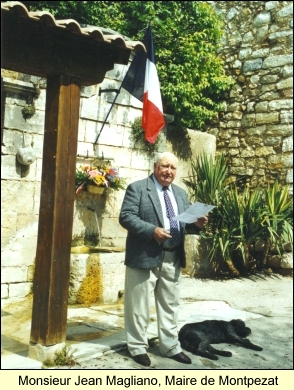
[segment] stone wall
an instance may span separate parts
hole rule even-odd
[[[222,16],[225,22],[225,34],[220,48],[219,53],[224,60],[226,73],[232,76],[235,82],[223,106],[223,111],[219,113],[219,118],[206,130],[217,137],[217,152],[224,152],[228,155],[230,163],[230,175],[234,178],[244,177],[251,186],[263,185],[267,183],[271,183],[278,178],[280,182],[289,184],[293,194],[293,134],[292,130],[293,118],[293,6],[291,1],[209,1]]]
[[[208,133],[191,130],[175,137],[171,125],[165,127],[159,149],[172,151],[179,157],[180,163],[176,184],[184,187],[181,179],[187,175],[190,156],[204,152],[214,153],[223,151],[230,157],[230,174],[234,177],[243,176],[252,184],[272,182],[277,176],[284,183],[293,184],[292,142],[292,2],[211,2],[225,19],[225,36],[219,53],[225,60],[225,70],[235,81],[218,119],[208,127]],[[2,226],[1,295],[3,299],[24,297],[32,291],[37,238],[45,108],[46,80],[35,77],[2,70],[2,87],[3,97],[1,193]],[[114,70],[108,73],[102,84],[83,88],[81,95],[77,165],[93,163],[93,157],[102,156],[112,165],[118,167],[121,175],[126,178],[128,183],[147,176],[152,172],[154,156],[142,145],[133,143],[131,136],[131,124],[137,116],[141,116],[142,104],[136,99],[122,90],[98,139],[98,146],[94,144],[115,95],[111,92],[101,92],[101,89],[118,88],[127,68],[123,66],[116,66]],[[74,302],[88,275],[88,268],[94,260],[100,264],[99,273],[103,282],[99,298],[103,301],[116,301],[119,290],[124,288],[124,267],[123,263],[126,232],[117,222],[124,191],[108,191],[99,196],[86,193],[76,195],[73,230],[73,252],[86,245],[113,248],[114,252],[102,253],[72,253],[70,301]],[[197,236],[187,236],[188,267],[183,271],[192,274],[197,266]],[[33,148],[36,158],[28,167],[20,164],[16,158],[17,152],[24,144]],[[41,92],[35,100],[35,114],[29,119],[23,119],[22,108],[35,96],[36,86]]]
[[[24,297],[32,291],[37,238],[41,178],[46,91],[46,80],[31,76],[2,70],[3,109],[1,186],[2,192],[2,234],[1,295],[3,299]],[[119,174],[125,178],[128,183],[146,177],[153,171],[154,153],[150,153],[141,142],[134,144],[131,135],[131,125],[135,118],[141,115],[142,103],[126,92],[122,90],[102,132],[100,133],[103,121],[115,96],[113,92],[102,92],[99,90],[118,88],[127,68],[117,65],[114,70],[108,73],[102,84],[83,88],[81,94],[77,165],[84,164],[91,164],[103,155],[106,162],[119,169]],[[94,258],[99,264],[100,286],[97,293],[101,302],[116,302],[119,290],[124,289],[124,251],[126,232],[119,224],[118,218],[124,194],[123,190],[115,191],[107,190],[101,195],[95,195],[85,192],[75,196],[70,285],[70,303],[75,302],[89,277],[88,270]],[[197,144],[196,153],[208,152],[215,153],[215,136],[188,129],[187,134],[190,154]],[[17,158],[18,150],[24,146],[32,148],[36,158],[30,165],[20,164]],[[176,183],[184,188],[182,177],[187,175],[190,161],[178,155],[181,163]],[[35,95],[36,88],[40,91],[34,101],[35,113],[31,118],[24,119],[22,109]],[[157,151],[170,150],[177,154],[173,144],[166,140],[167,127],[164,127]],[[85,247],[98,247],[95,253],[82,253]],[[94,144],[100,132],[98,143]],[[167,116],[167,122],[172,119]]]
[[[42,160],[46,89],[46,80],[2,69],[3,115],[2,132],[1,207],[2,216],[1,297],[6,299],[26,296],[32,289],[37,239]],[[150,172],[152,156],[133,147],[130,135],[131,124],[136,116],[141,116],[142,104],[126,92],[122,91],[100,136],[97,147],[94,143],[114,97],[113,93],[99,93],[99,88],[104,89],[118,87],[127,67],[116,66],[114,70],[108,73],[102,84],[83,88],[81,94],[77,165],[92,163],[97,156],[103,154],[107,163],[119,168],[119,173],[129,182],[147,176]],[[76,196],[74,208],[73,239],[73,246],[85,245],[124,246],[126,232],[118,224],[118,215],[124,192],[125,191],[108,191],[100,196],[83,193]],[[19,163],[17,157],[18,149],[25,145],[32,148],[36,157],[35,161],[26,166]],[[34,100],[35,114],[30,118],[25,119],[22,114],[22,109],[31,102],[37,88],[40,92],[38,97]],[[83,274],[85,261],[81,258],[79,274]],[[108,255],[102,253],[101,265]],[[109,276],[113,281],[112,274],[109,268]],[[74,268],[73,275],[77,272]],[[73,261],[74,266],[78,262]]]
[[[111,248],[109,248],[109,252],[83,253],[76,253],[71,255],[71,264],[69,290],[69,304],[79,303],[81,304],[104,303],[118,303],[120,296],[120,292],[124,290],[124,276],[125,272],[124,259],[124,252],[111,252]]]
[[[36,252],[40,191],[40,185],[42,164],[45,91],[43,88],[35,104],[36,112],[32,119],[25,121],[21,111],[31,97],[35,90],[33,83],[39,81],[35,78],[30,79],[30,83],[22,79],[18,80],[18,75],[11,72],[3,71],[2,86],[2,109],[3,115],[1,131],[2,135],[1,156],[1,288],[1,298],[13,298],[26,296],[31,291],[34,272],[34,261]],[[27,166],[21,165],[16,158],[18,150],[23,144],[33,148],[36,156],[35,162]]]

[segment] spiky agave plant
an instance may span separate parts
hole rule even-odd
[[[238,276],[240,272],[235,268],[231,258],[231,232],[225,216],[221,217],[223,206],[223,199],[227,198],[226,194],[228,169],[224,153],[214,156],[207,154],[202,154],[191,161],[191,168],[190,175],[183,180],[187,187],[191,201],[199,201],[203,203],[216,205],[209,215],[209,223],[201,233],[202,238],[207,240],[210,244],[210,249],[208,257],[209,261],[214,264],[215,269],[222,268],[223,262],[227,264],[233,275]]]
[[[183,181],[187,186],[190,199],[195,202],[196,200],[203,203],[210,204],[217,204],[219,195],[219,190],[225,187],[228,173],[228,168],[224,154],[221,154],[214,156],[210,154],[203,154],[195,157],[191,162],[191,169],[188,177],[183,179]]]
[[[225,254],[221,251],[222,256],[228,261],[229,260],[240,273],[245,274],[255,265],[250,250],[250,245],[258,239],[262,233],[264,229],[261,224],[263,213],[263,190],[258,188],[252,189],[246,187],[242,190],[235,185],[227,188],[222,192],[222,200],[218,208],[219,218],[222,229],[217,230],[217,235],[224,230],[227,231],[225,235],[228,242],[226,246],[227,253]],[[241,258],[242,264],[239,263]]]
[[[269,250],[272,246],[279,252],[285,243],[292,243],[293,221],[292,214],[293,208],[288,187],[279,185],[278,182],[266,188],[251,188],[247,186],[243,189],[237,187],[236,183],[227,185],[227,165],[223,155],[214,157],[207,155],[203,155],[194,159],[191,163],[191,175],[183,180],[187,186],[191,201],[198,201],[213,204],[217,206],[210,212],[208,225],[203,229],[201,234],[202,238],[207,240],[210,246],[209,261],[214,265],[214,269],[221,269],[223,264],[227,264],[233,276],[245,274],[257,267],[256,253],[250,250],[258,240],[264,240],[266,244],[263,256],[262,266],[266,266]]]
[[[263,256],[263,265],[267,266],[268,255],[271,248],[280,253],[284,243],[289,243],[293,244],[293,200],[289,193],[289,186],[281,186],[276,179],[272,187],[269,184],[265,190],[264,205],[264,210],[262,224],[264,228],[263,233],[261,238],[265,239],[266,244]]]
[[[210,261],[219,262],[222,260],[226,262],[232,274],[236,276],[240,274],[245,275],[256,267],[256,255],[253,250],[253,256],[250,252],[250,246],[254,246],[255,242],[259,240],[265,240],[265,246],[261,266],[266,269],[269,250],[272,249],[280,253],[285,243],[293,243],[293,232],[292,201],[287,187],[283,187],[276,182],[273,186],[269,186],[266,188],[256,188],[252,189],[245,187],[243,191],[235,186],[227,187],[219,190],[219,200],[212,223],[205,230],[202,237],[211,238],[211,249],[209,255]]]

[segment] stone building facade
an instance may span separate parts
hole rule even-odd
[[[36,252],[42,164],[46,87],[46,80],[31,76],[2,70],[3,113],[2,140],[1,198],[2,226],[1,297],[6,300],[23,297],[31,293],[33,288],[34,266]],[[90,303],[94,301],[111,302],[116,301],[119,291],[124,290],[124,253],[126,230],[119,225],[118,218],[125,191],[106,190],[102,195],[91,194],[86,191],[76,195],[74,208],[70,284],[70,302]],[[116,65],[114,70],[107,73],[102,84],[82,88],[80,104],[80,114],[77,159],[77,166],[104,163],[118,168],[120,176],[124,177],[127,183],[146,177],[152,172],[155,153],[165,150],[173,150],[173,146],[166,140],[167,125],[163,130],[158,148],[155,152],[150,152],[142,142],[134,143],[131,133],[131,126],[136,117],[141,117],[142,103],[122,89],[102,131],[102,124],[108,113],[116,94],[108,90],[118,89],[127,69],[121,65]],[[188,130],[191,149],[197,149],[197,153],[207,152],[214,154],[216,141],[214,135]],[[177,176],[176,183],[184,188],[182,179],[188,170],[188,162],[183,160]],[[24,147],[30,151],[34,158],[26,166],[19,157],[19,153]],[[23,108],[31,105],[34,100],[34,114],[29,118],[25,118]],[[170,117],[166,116],[166,122],[171,121]]]
[[[287,1],[208,1],[213,5],[217,12],[222,14],[225,22],[225,34],[219,50],[220,56],[224,59],[226,73],[232,76],[235,82],[229,93],[217,120],[208,127],[207,131],[217,137],[217,151],[226,153],[229,158],[231,177],[236,178],[245,177],[251,186],[264,185],[277,179],[282,183],[289,184],[293,194],[293,37],[293,2]]]
[[[208,127],[207,132],[188,130],[183,144],[169,138],[168,122],[173,120],[166,115],[167,124],[163,132],[158,151],[169,150],[178,155],[181,164],[175,184],[185,187],[182,182],[189,169],[188,154],[225,152],[230,158],[230,173],[232,177],[245,176],[252,186],[273,181],[277,176],[282,183],[293,183],[292,173],[293,169],[292,156],[293,146],[292,123],[292,2],[237,2],[211,2],[226,20],[226,31],[219,53],[225,60],[226,72],[234,78],[235,82],[224,104],[218,119]],[[37,236],[42,163],[46,80],[2,70],[2,119],[1,220],[2,229],[1,262],[1,298],[6,300],[24,297],[32,292]],[[124,288],[124,248],[126,232],[118,223],[118,216],[124,193],[120,190],[106,192],[98,197],[85,192],[76,196],[74,215],[70,286],[70,302],[74,303],[79,295],[107,302],[115,302],[119,291]],[[126,70],[125,66],[116,66],[113,71],[108,72],[102,84],[83,88],[81,95],[77,165],[92,163],[103,156],[106,162],[118,168],[120,175],[126,178],[127,183],[144,178],[152,172],[154,157],[141,143],[134,144],[131,135],[131,125],[136,117],[141,116],[142,104],[126,92],[121,91],[101,133],[102,126],[116,93],[107,90],[118,89]],[[29,165],[21,164],[18,159],[19,149],[24,146],[32,149],[33,159]],[[187,248],[188,258],[192,263],[195,258],[197,239],[189,236]],[[35,112],[33,116],[25,118],[22,109],[33,104]],[[83,286],[98,285],[96,292],[88,291]],[[101,247],[95,251],[89,247]]]

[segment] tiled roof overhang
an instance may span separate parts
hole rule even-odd
[[[83,86],[99,83],[103,80],[106,71],[113,69],[114,64],[127,64],[131,51],[146,51],[142,42],[129,40],[118,34],[107,33],[107,30],[97,27],[81,27],[79,23],[72,19],[56,20],[53,15],[46,11],[38,12],[29,12],[21,2],[1,2],[2,67],[7,69],[47,78],[47,74],[61,74],[79,78]]]

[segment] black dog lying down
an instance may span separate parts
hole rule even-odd
[[[246,348],[258,351],[261,351],[263,348],[253,344],[246,338],[251,332],[250,328],[246,327],[244,321],[238,319],[236,320],[227,321],[219,320],[207,320],[202,322],[185,324],[180,330],[179,335],[179,340],[183,349],[198,355],[214,360],[219,360],[216,355],[227,356],[227,357],[232,356],[232,352],[217,350],[209,344],[229,343],[241,345]]]

